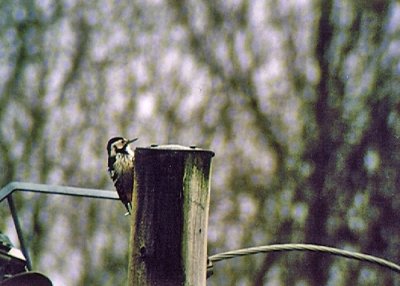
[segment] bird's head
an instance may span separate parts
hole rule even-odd
[[[108,141],[107,146],[108,157],[116,156],[118,153],[129,154],[133,155],[133,152],[129,145],[139,139],[137,138],[136,138],[129,140],[122,137],[113,137]]]

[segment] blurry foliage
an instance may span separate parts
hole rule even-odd
[[[140,146],[156,143],[194,144],[214,151],[209,233],[209,253],[215,253],[230,249],[263,244],[297,242],[315,243],[355,250],[395,260],[400,256],[399,210],[400,164],[400,96],[399,92],[400,6],[397,1],[145,1],[28,1],[0,1],[0,180],[2,187],[13,180],[107,189],[114,188],[107,176],[105,144],[110,136],[119,135],[140,137]],[[58,285],[123,285],[126,277],[129,222],[123,216],[122,205],[104,201],[25,195],[16,198],[31,250],[35,269],[45,272]],[[214,275],[207,281],[211,285],[377,285],[397,285],[394,274],[368,265],[323,255],[288,253],[241,258],[216,264]],[[1,210],[0,229],[10,235],[14,230],[4,201]]]

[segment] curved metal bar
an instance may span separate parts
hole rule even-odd
[[[12,196],[13,192],[33,192],[38,193],[62,195],[84,197],[102,199],[119,200],[117,192],[113,191],[97,189],[80,188],[74,187],[51,185],[40,184],[20,182],[11,182],[1,189],[0,190],[0,202],[7,198],[10,211],[12,216],[22,252],[24,254],[26,261],[28,270],[32,271],[32,265],[29,253],[24,238],[22,229],[18,218],[17,211]]]

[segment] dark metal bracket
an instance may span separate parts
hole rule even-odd
[[[15,192],[26,192],[43,193],[49,195],[61,195],[92,198],[115,200],[119,200],[117,192],[113,191],[97,189],[80,188],[74,187],[51,185],[40,184],[20,182],[12,182],[0,189],[0,202],[7,198],[9,207],[20,244],[21,250],[26,259],[27,267],[30,272],[32,269],[32,265],[28,250],[24,238],[21,226],[18,219],[17,210],[12,195]]]

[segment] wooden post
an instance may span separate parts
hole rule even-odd
[[[167,285],[194,285],[198,286],[206,285],[207,241],[207,230],[209,205],[211,157],[215,156],[213,152],[192,147],[185,147],[177,145],[165,145],[146,148],[136,148],[135,153],[135,179],[132,203],[131,229],[129,255],[128,285]]]

